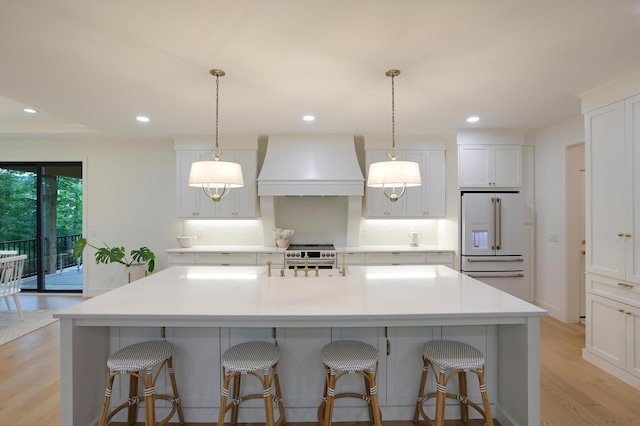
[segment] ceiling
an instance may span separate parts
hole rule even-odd
[[[395,80],[395,135],[447,135],[459,128],[494,128],[537,129],[581,113],[578,92],[640,66],[640,1],[622,0],[237,0],[120,0],[98,1],[74,0],[0,0],[0,139],[46,138],[105,139],[170,139],[177,136],[213,134],[215,126],[215,79],[208,70],[218,67],[227,73],[220,80],[220,143],[226,135],[307,133],[383,135],[391,132],[391,81],[384,72],[395,67],[402,72]],[[303,114],[313,114],[317,119],[310,124],[302,121]],[[26,105],[41,111],[38,115],[21,112]],[[473,125],[464,120],[475,114],[482,119]],[[151,121],[143,125],[134,118],[145,114]]]

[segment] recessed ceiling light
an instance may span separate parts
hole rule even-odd
[[[33,113],[31,114],[38,113],[38,111],[32,108],[24,108],[23,111],[27,113]]]
[[[307,122],[311,122],[315,120],[315,117],[312,115],[304,115],[303,118],[303,120]]]
[[[137,116],[136,119],[137,121],[145,123],[149,122],[151,120],[148,117],[144,116]]]
[[[477,116],[470,116],[472,117],[468,117],[466,121],[470,123],[474,123],[479,121],[480,118]]]

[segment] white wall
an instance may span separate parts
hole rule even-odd
[[[582,116],[575,117],[527,134],[527,143],[535,146],[535,183],[536,229],[536,274],[535,303],[548,311],[551,316],[566,322],[566,265],[565,252],[566,240],[565,217],[565,171],[566,151],[568,146],[584,142],[584,124]],[[550,241],[557,236],[558,242]]]
[[[94,141],[90,142],[70,141],[0,141],[1,161],[83,161],[84,207],[83,233],[95,245],[105,244],[124,246],[128,251],[147,245],[157,256],[157,270],[166,267],[165,249],[176,245],[175,236],[180,234],[180,222],[176,219],[175,196],[175,153],[172,141],[128,142]],[[84,269],[85,295],[95,295],[120,285],[124,276],[120,265],[97,265],[92,260],[93,250],[88,248]]]

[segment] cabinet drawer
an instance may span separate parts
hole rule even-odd
[[[425,253],[395,253],[378,254],[367,254],[365,257],[365,265],[397,265],[420,264],[425,264],[425,260],[426,258]]]
[[[342,268],[343,264],[348,266],[350,265],[354,266],[363,265],[365,264],[365,255],[360,253],[361,254],[355,253],[338,253],[338,266]]]
[[[256,253],[241,253],[243,254],[235,253],[216,253],[214,254],[196,254],[196,265],[218,265],[225,266],[248,265],[256,266]]]
[[[257,266],[266,266],[267,262],[271,261],[273,267],[284,267],[284,253],[257,253]]]
[[[594,274],[587,274],[587,281],[586,286],[589,293],[603,296],[638,307],[640,307],[640,285],[610,278]]]
[[[426,264],[436,264],[449,266],[454,264],[454,257],[453,253],[443,253],[438,252],[434,253],[426,253]]]
[[[171,265],[191,265],[195,264],[195,254],[191,253],[190,254],[184,253],[168,253],[168,263],[171,267]]]

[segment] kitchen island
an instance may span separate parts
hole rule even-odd
[[[470,343],[484,352],[487,358],[487,381],[494,414],[503,425],[539,425],[540,394],[539,383],[539,318],[545,311],[444,266],[350,266],[343,277],[338,270],[302,271],[295,277],[293,271],[274,269],[270,277],[266,267],[175,266],[58,312],[54,316],[61,319],[61,424],[83,426],[96,424],[104,391],[107,357],[120,347],[144,340],[165,337],[175,345],[175,369],[187,422],[213,422],[217,417],[221,382],[220,355],[231,346],[247,340],[262,340],[276,342],[282,353],[279,369],[288,421],[315,422],[324,379],[319,350],[333,339],[357,339],[374,345],[379,351],[378,387],[383,420],[408,420],[412,418],[422,364],[420,358],[422,343],[434,339],[449,338]],[[362,403],[341,401],[334,414],[334,421],[365,420],[368,412]],[[240,412],[240,422],[263,422],[259,402],[252,407],[250,402]],[[112,402],[117,405],[125,399],[128,387],[123,384],[113,391]],[[344,378],[344,389],[361,385],[355,377]],[[478,400],[480,395],[471,381],[470,398]],[[447,415],[458,415],[459,410],[451,408]],[[162,378],[157,385],[160,393],[165,384]]]

